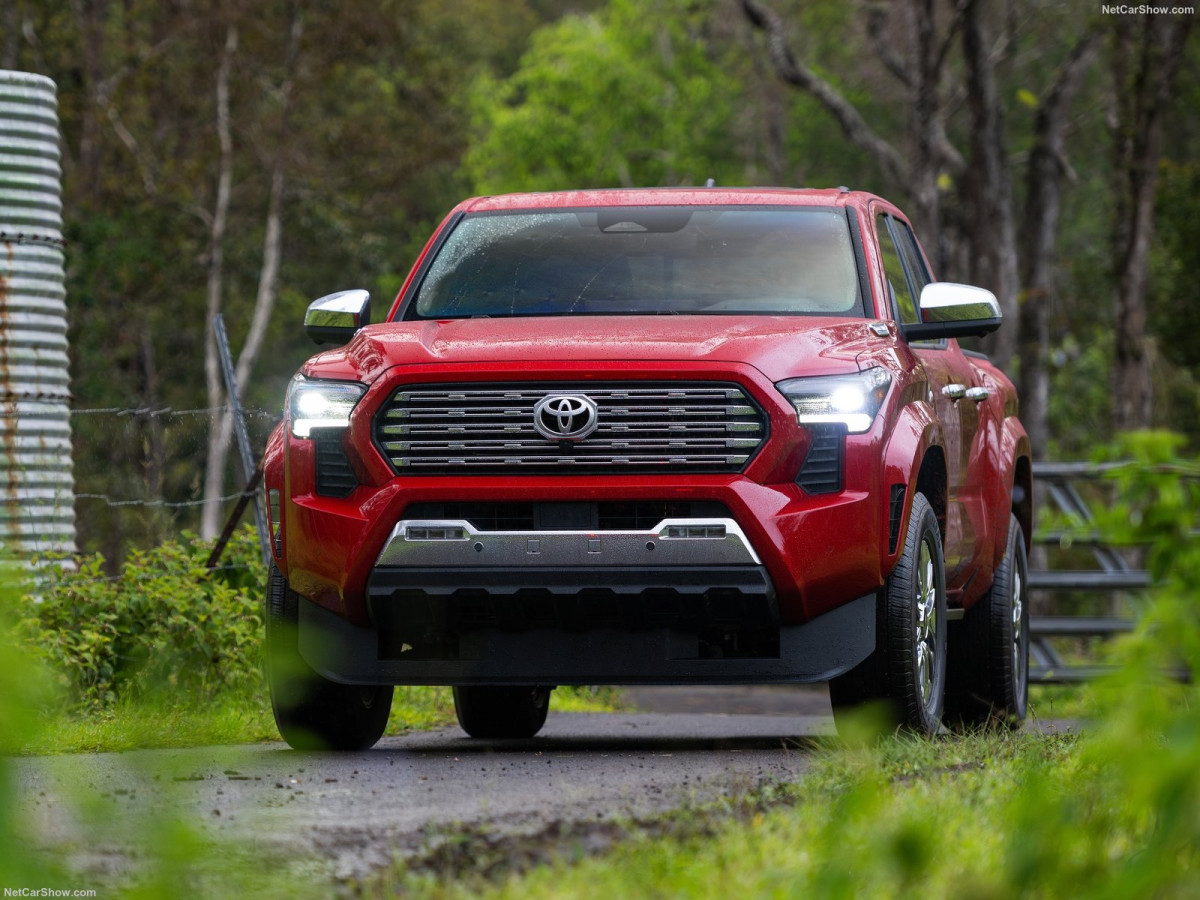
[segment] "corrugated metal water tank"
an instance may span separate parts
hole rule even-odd
[[[71,450],[59,136],[55,82],[44,76],[0,69],[0,413],[0,544],[22,553],[73,552],[75,536]]]

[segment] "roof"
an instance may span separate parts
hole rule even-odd
[[[846,206],[864,207],[870,200],[877,199],[873,194],[841,188],[719,187],[704,188],[690,187],[659,188],[589,189],[551,192],[518,193],[472,198],[459,205],[459,211],[477,212],[529,209],[572,208],[606,206],[680,205],[688,206],[745,205]]]

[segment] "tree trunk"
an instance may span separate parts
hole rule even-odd
[[[98,197],[103,180],[100,176],[101,145],[100,130],[101,122],[99,96],[104,76],[105,26],[108,5],[107,0],[75,0],[72,4],[80,32],[81,68],[83,73],[86,108],[80,118],[80,133],[76,176],[81,183],[87,185],[92,198]]]
[[[1149,427],[1152,420],[1152,392],[1149,351],[1146,330],[1150,248],[1154,224],[1154,205],[1165,115],[1193,18],[1146,14],[1142,18],[1115,17],[1113,71],[1118,110],[1114,145],[1117,186],[1116,216],[1113,230],[1117,288],[1114,309],[1115,339],[1113,381],[1114,425],[1118,431]]]
[[[223,282],[223,249],[232,183],[233,157],[229,102],[230,71],[238,40],[236,25],[227,27],[226,39],[218,68],[216,83],[217,111],[217,131],[220,148],[218,182],[210,233],[205,330],[205,370],[208,404],[213,425],[210,431],[203,492],[201,536],[205,540],[212,540],[219,534],[221,526],[221,505],[219,499],[224,491],[224,471],[228,436],[222,443],[219,412],[224,396],[213,321],[221,309]]]
[[[20,28],[20,14],[14,0],[4,0],[0,5],[0,32],[4,34],[3,45],[0,49],[0,68],[12,70],[17,68]]]
[[[1085,35],[1076,43],[1046,96],[1039,104],[1035,118],[1034,137],[1026,174],[1026,205],[1022,233],[1024,237],[1019,337],[1021,418],[1029,436],[1034,459],[1045,459],[1048,442],[1049,369],[1047,359],[1051,343],[1051,311],[1055,298],[1055,254],[1063,179],[1069,172],[1064,145],[1068,108],[1097,47],[1099,35],[1093,31]]]
[[[967,96],[972,119],[970,161],[970,174],[965,183],[971,253],[971,282],[995,292],[1006,323],[993,336],[987,347],[998,368],[1007,368],[1015,352],[1017,342],[1019,274],[1015,215],[1001,100],[997,91],[991,47],[983,20],[982,4],[975,0],[964,7],[963,42]]]
[[[236,363],[235,377],[240,399],[244,394],[263,344],[277,296],[277,283],[282,251],[282,225],[285,190],[284,155],[281,149],[272,154],[270,189],[264,238],[262,262],[250,328]],[[301,22],[296,8],[292,6],[292,20],[287,54],[286,73],[279,92],[281,106],[279,146],[286,146],[287,121],[290,111],[294,73],[301,34]],[[220,416],[210,439],[209,471],[223,474],[227,464],[233,430],[231,409],[227,407]],[[210,502],[205,505],[205,511],[214,510],[214,531],[210,538],[216,536],[221,524],[218,503]],[[223,487],[218,487],[214,496],[220,498]]]
[[[913,4],[915,39],[913,56],[917,78],[908,77],[911,98],[910,109],[910,128],[915,138],[915,150],[909,186],[913,200],[913,226],[928,244],[926,249],[940,269],[944,262],[941,239],[942,227],[938,182],[939,164],[935,144],[937,135],[931,124],[938,121],[940,113],[939,83],[940,79],[932,0],[916,0]],[[907,72],[902,71],[897,74],[903,78]]]
[[[263,259],[250,330],[237,361],[235,376],[240,400],[244,393],[254,366],[260,352],[277,294],[277,278],[282,246],[282,209],[284,190],[284,177],[281,164],[276,163],[272,180],[263,250]],[[215,429],[216,444],[210,450],[214,460],[213,467],[224,473],[231,447],[232,429],[231,405],[224,410]],[[216,508],[218,504],[213,503],[205,506]]]

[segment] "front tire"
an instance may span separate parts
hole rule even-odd
[[[461,727],[470,737],[486,739],[527,738],[535,736],[544,725],[548,712],[550,688],[542,686],[455,686],[453,690],[456,714]]]
[[[947,699],[947,720],[957,727],[970,728],[998,722],[1014,729],[1021,726],[1027,714],[1029,650],[1029,617],[1027,559],[1023,530],[1015,516],[1011,516],[1003,559],[996,570],[991,588],[967,613],[951,634],[950,655],[951,668]]]
[[[382,735],[387,725],[393,691],[392,685],[348,685],[329,681],[315,672],[302,657],[298,648],[298,621],[299,595],[294,592],[273,563],[269,571],[266,611],[266,669],[274,718],[281,736],[293,749],[350,751],[370,749]]]
[[[946,599],[944,559],[940,531],[935,512],[924,495],[918,492],[914,497],[900,557],[880,594],[876,618],[876,649],[862,664],[830,681],[830,698],[838,729],[844,733],[851,715],[866,705],[874,705],[883,710],[889,726],[925,735],[933,735],[940,729],[946,682]]]

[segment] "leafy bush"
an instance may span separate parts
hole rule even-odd
[[[139,698],[154,694],[187,694],[191,700],[208,698],[220,692],[257,689],[260,685],[262,567],[253,530],[246,527],[230,543],[219,567],[211,571],[204,566],[212,547],[189,534],[153,549],[133,552],[115,577],[105,576],[103,557],[98,554],[81,558],[74,567],[46,565],[34,591],[23,598],[18,629],[27,644],[46,662],[73,703],[88,709],[109,708],[122,698]]]

